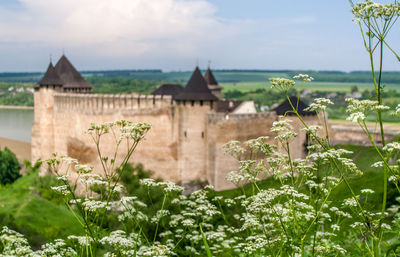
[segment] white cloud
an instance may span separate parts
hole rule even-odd
[[[165,52],[183,55],[192,56],[197,53],[202,45],[212,42],[217,42],[232,33],[234,29],[217,18],[215,14],[215,9],[211,4],[204,0],[183,1],[179,0],[53,0],[19,0],[22,7],[17,11],[0,10],[0,36],[4,41],[15,42],[34,42],[58,48],[88,48],[95,53],[106,56],[135,56]]]
[[[341,12],[331,12],[321,15],[320,9],[310,10],[302,10],[300,2],[291,6],[296,12],[279,12],[285,10],[285,4],[276,2],[274,10],[262,16],[253,15],[242,11],[237,3],[242,1],[224,0],[224,4],[232,4],[232,10],[211,0],[18,0],[18,4],[7,5],[0,0],[0,53],[3,61],[0,65],[0,70],[42,70],[46,67],[50,52],[57,58],[63,48],[76,66],[81,69],[101,69],[160,68],[168,70],[192,69],[198,58],[200,66],[204,67],[210,59],[214,68],[307,69],[367,69],[359,33],[356,26],[351,23],[351,14],[339,4]],[[398,69],[397,59],[389,59],[386,69]],[[266,6],[253,4],[254,12]],[[393,36],[393,46],[398,42],[398,37]],[[345,17],[349,22],[339,22],[341,18]],[[398,35],[398,29],[391,34]]]

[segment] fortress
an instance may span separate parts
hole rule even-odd
[[[257,113],[252,102],[221,99],[221,85],[220,87],[209,68],[203,76],[197,67],[184,88],[179,85],[162,85],[150,95],[127,94],[112,95],[91,93],[93,86],[82,77],[65,56],[62,56],[55,66],[50,64],[43,78],[35,85],[34,100],[34,123],[32,129],[32,161],[49,158],[55,152],[78,159],[80,163],[93,165],[96,170],[101,170],[95,146],[90,137],[84,133],[90,127],[90,123],[102,123],[124,119],[136,122],[146,122],[152,125],[145,141],[141,142],[131,158],[131,162],[144,164],[144,168],[154,171],[154,177],[177,182],[186,182],[198,180],[206,180],[218,190],[233,188],[232,184],[225,179],[229,172],[238,168],[237,161],[226,154],[223,145],[231,140],[243,141],[263,136],[269,136],[274,143],[274,136],[270,131],[273,122],[281,119],[281,115],[290,109],[287,103],[283,103],[273,111]],[[291,143],[292,158],[305,157],[305,146],[308,142],[305,132],[301,131],[302,126],[296,117],[288,116],[299,136]],[[114,152],[115,147],[110,137],[102,142],[101,148],[105,156],[111,156]],[[305,106],[301,103],[299,110],[308,124],[318,124],[318,119],[315,113],[302,111]]]

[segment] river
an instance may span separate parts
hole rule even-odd
[[[33,110],[15,109],[0,109],[0,137],[21,141],[31,143],[31,135],[33,119]]]

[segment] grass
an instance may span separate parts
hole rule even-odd
[[[223,88],[223,92],[236,90],[244,92],[253,91],[259,89],[265,89],[269,88],[269,84],[266,80],[266,82],[248,82],[228,83],[220,83],[220,84]]]
[[[351,175],[348,179],[350,186],[354,189],[355,194],[359,194],[361,189],[373,189],[376,193],[368,201],[375,206],[380,206],[383,192],[382,190],[383,178],[383,171],[375,168],[372,170],[371,165],[380,160],[373,147],[368,146],[345,144],[343,144],[336,146],[354,152],[348,157],[353,159],[359,168],[364,172],[363,175]],[[226,198],[232,198],[240,195],[244,192],[248,195],[252,194],[254,189],[251,184],[243,186],[243,189],[233,189],[216,192],[216,195],[220,195]],[[351,193],[343,181],[332,193],[330,200],[333,201],[339,201],[351,197]],[[265,180],[258,182],[259,189],[276,188],[280,187],[280,182],[270,178]],[[395,190],[391,190],[389,193],[393,196]]]
[[[362,175],[353,174],[347,176],[347,180],[354,193],[360,196],[359,200],[363,205],[366,210],[380,210],[382,205],[383,189],[383,172],[381,169],[371,168],[372,164],[380,160],[373,147],[345,144],[336,146],[354,152],[347,157],[352,158],[359,168],[363,171]],[[343,210],[351,214],[353,218],[342,221],[340,225],[343,229],[339,233],[339,237],[343,239],[343,246],[355,241],[348,240],[352,235],[352,230],[349,226],[356,221],[361,221],[358,208],[351,209],[344,207]],[[353,196],[344,181],[334,189],[328,200],[328,204],[337,202],[340,205],[343,200]],[[253,186],[249,184],[240,189],[234,189],[216,192],[216,195],[222,196],[226,199],[235,197],[241,195],[243,191],[248,195],[253,194]],[[258,182],[259,189],[278,188],[282,185],[278,181],[271,178]],[[389,185],[388,190],[388,197],[387,208],[396,203],[395,198],[400,195],[394,187]],[[230,208],[224,207],[225,216],[234,221],[233,214],[245,211],[244,209],[240,210],[236,209],[241,207]],[[361,189],[368,189],[375,190],[375,194],[366,195],[360,193]],[[393,240],[398,235],[389,234],[385,235],[386,240]],[[390,224],[390,219],[386,221]],[[349,256],[358,256],[349,254]]]
[[[38,246],[49,240],[59,238],[64,238],[69,235],[73,234],[75,235],[82,234],[81,228],[78,222],[71,212],[68,211],[66,207],[51,202],[41,197],[35,187],[35,181],[39,175],[33,173],[22,177],[11,185],[0,187],[0,225],[3,226],[5,225],[25,235],[33,246]]]
[[[70,235],[77,235],[82,234],[81,227],[71,213],[62,205],[58,205],[41,197],[35,182],[38,178],[38,174],[32,173],[21,178],[11,185],[0,187],[0,225],[6,225],[13,229],[23,233],[34,247],[56,238],[64,238]],[[381,170],[377,169],[372,169],[371,165],[375,162],[380,160],[372,147],[346,144],[338,146],[351,151],[354,153],[350,156],[364,173],[362,176],[354,174],[349,176],[348,180],[355,193],[359,194],[361,189],[369,188],[373,190],[377,193],[373,195],[368,200],[369,204],[375,209],[381,207],[383,175]],[[244,191],[248,195],[254,194],[257,190],[251,185],[245,185],[243,188],[220,191],[212,194],[224,196],[224,198],[232,198],[242,195]],[[343,182],[331,193],[330,201],[339,201],[351,197],[351,193]],[[271,178],[259,182],[258,185],[261,189],[274,188],[280,187],[280,183]],[[389,188],[389,206],[393,203],[396,196],[395,190]],[[240,211],[235,209],[226,209],[226,216],[229,217]]]
[[[357,86],[359,91],[370,90],[374,88],[373,84],[368,83],[348,82],[323,82],[313,81],[312,83],[306,84],[308,85],[302,88],[306,89],[308,88],[312,91],[316,91],[337,92],[345,92],[350,93],[351,91],[351,87],[353,86]],[[391,90],[390,89],[398,91],[400,90],[400,84],[387,84],[386,87],[387,90]]]

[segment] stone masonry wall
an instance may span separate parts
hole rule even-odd
[[[52,152],[54,152],[55,148],[54,143],[54,93],[58,90],[53,87],[47,87],[34,92],[34,122],[32,128],[31,160],[35,161],[40,158],[45,159],[50,157]]]
[[[367,134],[360,128],[358,124],[354,123],[353,124],[332,124],[332,131],[333,129],[332,138],[332,143],[334,144],[347,143],[367,145],[371,145],[370,141]],[[375,142],[379,144],[382,142],[379,125],[372,126],[371,124],[368,128],[371,135]],[[398,129],[392,130],[385,130],[385,140],[388,141],[394,140],[398,136],[400,131]]]
[[[146,122],[152,124],[152,128],[144,141],[139,144],[130,161],[144,163],[146,168],[155,172],[154,177],[159,177],[166,180],[178,181],[180,176],[175,172],[178,168],[177,153],[177,125],[175,117],[175,106],[171,104],[171,98],[167,97],[130,95],[108,95],[55,93],[54,97],[53,136],[43,133],[39,135],[40,140],[46,139],[53,140],[52,147],[47,144],[36,145],[32,144],[32,153],[36,152],[35,157],[47,158],[53,152],[76,158],[83,163],[89,163],[94,166],[97,171],[101,171],[96,148],[89,135],[84,133],[92,123],[100,123],[116,121],[123,119],[135,122]],[[104,156],[112,156],[115,149],[115,144],[111,134],[103,137],[101,144],[101,149]],[[43,100],[35,110],[35,120],[51,119],[51,117],[39,117],[43,112]],[[122,158],[127,149],[121,144],[121,154],[117,155],[117,160]],[[44,125],[34,125],[33,131],[37,130],[44,131]]]
[[[269,136],[271,140],[271,143],[274,143],[274,136],[270,131],[273,122],[279,118],[274,113],[270,112],[263,112],[265,113],[245,114],[231,114],[227,115],[223,114],[208,114],[208,145],[207,150],[208,181],[218,190],[229,189],[235,187],[232,183],[226,180],[226,177],[229,172],[237,170],[239,166],[237,160],[225,152],[223,145],[232,140],[237,140],[242,142],[262,136]]]
[[[123,119],[135,122],[149,122],[152,126],[145,140],[141,142],[129,162],[144,164],[144,168],[154,171],[153,177],[176,182],[186,182],[196,180],[207,180],[218,190],[232,188],[233,184],[226,180],[226,176],[229,172],[238,168],[238,161],[226,154],[223,145],[231,140],[244,141],[262,136],[270,136],[271,143],[275,143],[274,136],[270,131],[273,122],[281,118],[272,112],[245,114],[220,114],[215,112],[211,103],[206,101],[202,102],[173,102],[171,97],[133,94],[113,95],[62,93],[53,88],[41,88],[35,92],[34,123],[32,130],[32,161],[49,158],[53,152],[78,159],[80,163],[93,165],[96,172],[102,172],[102,170],[95,145],[89,135],[85,133],[92,123],[98,123],[111,122]],[[305,156],[304,145],[306,138],[305,133],[301,131],[302,125],[297,118],[293,117],[293,126],[299,135],[291,144],[293,159]],[[115,149],[115,142],[111,133],[102,138],[100,147],[103,156],[113,156]],[[117,162],[126,154],[126,146],[121,143],[120,152],[117,156]],[[317,124],[318,120],[315,116],[303,117],[310,124]],[[42,174],[47,171],[42,170]]]
[[[218,190],[229,189],[235,187],[232,183],[226,180],[227,174],[231,171],[236,171],[239,166],[238,161],[226,153],[223,145],[232,140],[236,140],[242,142],[262,136],[269,136],[269,144],[278,144],[274,138],[276,135],[270,131],[274,121],[280,120],[283,118],[272,112],[262,112],[264,113],[246,114],[209,114],[207,127],[208,131],[207,164],[208,168],[208,181]],[[306,133],[302,130],[304,127],[297,117],[292,116],[288,116],[284,118],[293,120],[292,124],[295,132],[299,134],[295,139],[291,141],[290,146],[291,155],[292,159],[303,158],[306,156],[305,146],[306,138]],[[307,125],[319,125],[319,119],[315,116],[302,116]],[[278,147],[278,151],[285,151],[282,147]]]
[[[181,102],[177,105],[177,109],[179,129],[178,152],[179,172],[182,182],[187,182],[195,180],[200,180],[205,181],[207,178],[207,163],[206,159],[208,130],[207,125],[207,112],[213,112],[213,107],[209,102],[205,101],[201,106],[199,102],[186,101],[185,103]]]

